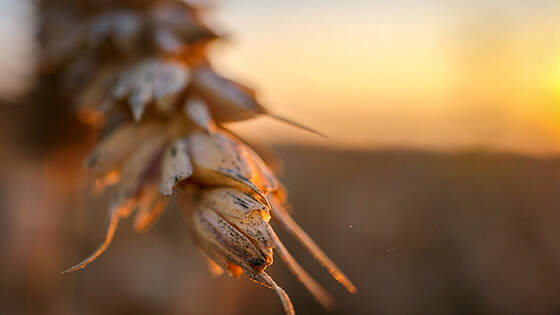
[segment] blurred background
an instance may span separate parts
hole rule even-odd
[[[213,47],[211,55],[218,70],[258,89],[261,101],[273,111],[322,131],[329,139],[320,138],[266,118],[230,126],[241,133],[274,144],[285,163],[284,182],[289,189],[295,218],[359,287],[356,296],[345,293],[287,233],[279,233],[293,253],[312,274],[334,294],[340,305],[333,314],[554,314],[560,312],[560,212],[560,19],[560,2],[543,0],[527,1],[485,0],[466,1],[374,0],[324,1],[213,0],[209,22],[232,33],[228,40]],[[54,142],[44,135],[58,128],[45,117],[45,123],[23,127],[19,118],[39,115],[16,101],[34,82],[36,75],[36,34],[38,10],[33,1],[0,0],[0,177],[0,314],[281,314],[282,308],[273,293],[244,280],[213,279],[201,254],[193,246],[180,213],[172,206],[150,232],[136,235],[128,222],[123,223],[109,251],[85,271],[63,277],[58,273],[95,248],[104,232],[106,196],[95,198],[88,193],[88,174],[59,171],[80,167],[88,144],[70,142],[56,150],[36,149]],[[279,261],[270,268],[274,278],[291,295],[298,314],[322,314],[326,313]]]

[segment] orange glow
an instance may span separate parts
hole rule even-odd
[[[98,129],[105,124],[105,117],[103,113],[92,108],[88,107],[84,107],[78,111],[78,118],[84,123],[96,129]]]
[[[263,103],[274,111],[322,131],[330,137],[328,141],[307,134],[267,119],[234,126],[237,131],[264,134],[279,142],[362,147],[397,146],[443,149],[482,147],[538,154],[560,152],[560,117],[557,110],[560,98],[560,22],[557,18],[560,8],[558,4],[543,5],[517,2],[498,6],[482,1],[442,3],[436,2],[412,2],[406,5],[389,2],[352,1],[325,4],[321,6],[296,2],[277,4],[282,10],[270,9],[271,3],[247,6],[225,3],[219,12],[236,35],[232,47],[217,47],[214,51],[218,66],[226,74],[256,86]],[[259,15],[259,6],[268,13]]]
[[[161,214],[168,204],[168,200],[164,197],[160,197],[164,199],[158,199],[151,209],[148,208],[146,211],[142,211],[139,215],[135,221],[135,229],[140,232],[144,232],[147,231]],[[157,190],[156,193],[157,195]]]
[[[120,177],[121,175],[119,170],[115,169],[110,172],[104,176],[97,178],[96,177],[95,183],[92,190],[94,194],[98,194],[102,193],[105,189],[106,187],[114,185],[120,181]]]
[[[238,278],[243,274],[243,270],[242,269],[239,265],[231,263],[228,262],[228,269],[233,277]]]
[[[119,214],[119,217],[124,218],[128,217],[131,214],[135,207],[137,203],[136,199],[132,199],[125,202],[121,207],[120,205],[119,209],[115,212]]]
[[[213,277],[218,277],[222,275],[223,273],[223,269],[215,262],[209,258],[207,258],[210,272],[211,273]]]
[[[265,220],[263,221],[269,222],[271,218],[271,216],[269,212],[267,211],[262,211],[261,209],[260,213],[261,217]]]

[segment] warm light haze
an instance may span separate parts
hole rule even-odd
[[[275,112],[319,130],[330,137],[326,140],[278,123],[268,124],[267,118],[233,127],[237,129],[256,130],[271,141],[353,147],[411,147],[430,150],[478,149],[501,150],[533,154],[554,154],[560,152],[560,8],[560,2],[551,0],[519,1],[494,0],[454,1],[423,1],[415,0],[381,1],[367,0],[329,1],[215,0],[211,6],[215,13],[209,15],[216,26],[231,35],[227,42],[213,47],[212,57],[221,72],[256,88],[263,104]],[[4,72],[0,73],[1,90],[17,90],[23,81],[29,82],[28,70],[33,63],[31,57],[19,58],[32,46],[22,23],[29,23],[26,2],[5,0],[0,32]]]
[[[329,135],[329,141],[277,124],[272,127],[257,122],[243,128],[256,129],[284,142],[316,142],[323,145],[420,147],[428,149],[483,148],[539,154],[560,152],[560,11],[559,1],[365,1],[217,1],[218,25],[234,34],[227,46],[214,51],[222,71],[256,86],[265,105],[277,112],[318,129]]]

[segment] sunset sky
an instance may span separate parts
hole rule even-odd
[[[215,48],[215,58],[223,72],[257,87],[262,101],[275,111],[316,128],[329,135],[329,141],[314,137],[266,119],[247,127],[285,141],[314,142],[325,145],[366,146],[409,146],[440,149],[451,149],[468,147],[513,150],[540,154],[560,152],[560,18],[560,1],[414,1],[382,1],[364,0],[342,1],[290,1],[218,0],[216,23],[231,31],[232,37],[230,43]]]
[[[339,1],[328,0],[216,0],[215,10],[209,14],[212,23],[231,34],[230,40],[213,48],[213,60],[222,73],[257,88],[262,103],[276,112],[317,129],[330,136],[327,141],[265,118],[239,127],[280,142],[300,142],[334,146],[363,147],[417,147],[427,149],[487,148],[536,154],[560,152],[560,0],[513,1],[509,0],[437,1],[402,0],[390,1],[360,0]],[[29,17],[29,12],[16,9],[24,2],[17,0],[0,0],[1,15],[0,24],[0,61],[4,70],[0,75],[1,89],[14,77],[18,76],[17,61],[32,45],[22,34],[22,20],[9,12]]]

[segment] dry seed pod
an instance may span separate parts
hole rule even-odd
[[[285,170],[285,166],[279,154],[275,148],[270,144],[264,141],[256,139],[250,139],[248,142],[247,139],[243,139],[245,144],[250,148],[263,160],[265,164],[271,172],[277,176],[281,176]]]
[[[252,242],[229,223],[213,211],[203,206],[198,206],[195,210],[191,212],[191,232],[197,243],[207,256],[223,270],[228,270],[230,275],[237,278],[245,271],[249,278],[258,283],[274,289],[281,301],[285,310],[286,314],[291,315],[295,314],[292,304],[288,295],[263,271],[272,261],[271,252],[265,253],[258,251]]]
[[[240,231],[254,244],[257,244],[261,251],[269,251],[267,265],[272,264],[272,247],[278,248],[282,259],[296,276],[325,308],[332,309],[335,301],[294,259],[279,239],[268,222],[270,218],[267,206],[259,202],[251,196],[229,188],[217,188],[215,189],[208,189],[202,192],[200,197],[199,206],[206,209],[211,209],[220,215],[226,221]],[[228,260],[225,256],[220,258],[228,263],[235,263],[240,266],[249,274],[254,273],[254,270],[248,269],[245,264],[240,264]],[[231,234],[224,233],[222,237],[227,239],[232,238]]]
[[[171,53],[180,53],[175,48],[199,42],[205,42],[218,38],[218,34],[202,23],[197,9],[183,2],[158,1],[146,7],[126,6],[95,15],[90,18],[76,17],[74,10],[66,10],[62,7],[56,7],[42,13],[48,17],[51,24],[42,26],[46,45],[42,62],[42,67],[49,71],[60,71],[63,66],[73,59],[82,59],[85,52],[95,52],[99,60],[117,57],[129,61],[146,54],[155,54],[160,51]],[[168,33],[163,40],[160,33]],[[138,9],[147,9],[147,12]]]
[[[151,21],[153,25],[157,25],[161,28],[165,28],[177,34],[184,42],[189,43],[200,40],[209,40],[219,38],[218,34],[202,23],[198,17],[196,11],[191,7],[176,3],[165,3],[156,6],[150,11],[151,15]]]
[[[82,34],[51,69],[58,70],[67,82],[66,92],[83,91],[77,98],[83,119],[95,125],[103,125],[107,135],[90,156],[88,164],[97,177],[95,191],[111,185],[110,220],[103,244],[93,254],[66,272],[82,269],[101,255],[111,243],[120,219],[129,216],[135,209],[134,228],[140,232],[146,231],[156,222],[179,183],[186,193],[182,196],[194,195],[196,200],[187,205],[190,232],[208,259],[215,274],[225,271],[236,278],[245,273],[251,280],[275,290],[287,314],[295,314],[292,304],[286,293],[264,272],[272,264],[274,248],[295,275],[325,308],[332,308],[333,299],[293,258],[269,224],[269,220],[278,220],[306,246],[323,266],[351,292],[355,291],[353,285],[300,228],[284,209],[285,189],[267,164],[253,149],[222,128],[221,123],[243,120],[265,114],[304,128],[308,128],[269,113],[258,103],[253,90],[218,75],[209,64],[205,55],[207,41],[218,36],[202,23],[200,11],[180,2],[160,0],[142,3],[130,2],[118,10],[109,10],[82,23],[78,33]],[[270,209],[269,199],[274,202],[274,209]],[[195,73],[190,72],[191,66],[195,66]]]
[[[286,194],[285,188],[276,177],[275,173],[271,169],[267,163],[254,151],[252,147],[245,142],[235,137],[231,131],[225,129],[223,132],[229,135],[239,146],[246,158],[251,169],[252,178],[250,178],[251,182],[255,183],[264,193],[273,193],[281,199],[285,198]],[[267,150],[269,155],[273,154],[272,159],[277,158],[269,147]]]
[[[261,202],[268,203],[264,194],[255,184],[251,182],[252,172],[239,144],[223,133],[217,133],[210,135],[203,133],[194,133],[188,137],[189,148],[191,155],[194,172],[192,178],[197,181],[209,185],[223,185],[232,187],[255,193]]]
[[[212,115],[217,122],[222,123],[244,120],[253,118],[259,115],[266,115],[273,118],[296,127],[316,134],[324,137],[324,135],[317,131],[287,118],[269,112],[257,101],[255,91],[241,84],[225,78],[216,73],[208,64],[202,64],[194,69],[192,81],[193,93],[203,98],[207,103]]]
[[[214,189],[206,189],[201,193],[200,204],[215,211],[221,215],[245,234],[250,237],[259,244],[263,248],[272,248],[273,244],[268,231],[268,223],[270,216],[268,206],[260,202],[251,195],[231,188],[216,188]]]
[[[105,238],[102,244],[94,253],[78,264],[66,270],[62,273],[70,273],[84,268],[104,253],[111,243],[118,225],[120,219],[128,216],[135,208],[137,204],[137,198],[142,191],[142,185],[146,180],[146,176],[149,172],[152,165],[165,143],[166,138],[163,134],[155,135],[143,144],[131,157],[124,165],[122,171],[122,179],[114,189],[110,203],[109,213],[110,219]]]
[[[193,217],[194,233],[197,239],[201,240],[204,244],[208,243],[213,244],[213,249],[219,252],[220,256],[212,258],[225,264],[234,264],[240,267],[245,271],[256,272],[264,269],[272,260],[270,252],[268,248],[257,248],[253,242],[249,239],[234,226],[213,210],[206,208],[202,206],[198,206],[193,212]]]
[[[159,190],[161,194],[169,196],[173,193],[173,188],[176,184],[192,175],[193,171],[193,168],[190,161],[188,151],[188,145],[186,139],[179,138],[169,145],[164,155],[161,168],[161,177],[159,186]]]
[[[134,229],[139,232],[145,232],[150,229],[160,216],[167,206],[169,202],[169,198],[166,197],[159,194],[157,189],[154,184],[154,186],[150,191],[151,194],[144,199],[141,198],[138,202],[139,208],[135,217],[134,222]]]
[[[159,66],[159,61],[154,59],[146,60],[132,67],[121,75],[113,90],[113,99],[118,100],[126,98],[131,108],[133,116],[136,121],[139,121],[144,111],[146,106],[153,98],[153,85]]]
[[[229,222],[234,225],[246,235],[251,238],[252,241],[257,243],[260,246],[264,248],[270,248],[270,251],[274,245],[274,243],[269,234],[270,226],[269,228],[267,219],[270,219],[270,216],[266,210],[260,210],[262,211],[253,212],[243,219],[238,218],[226,217]]]
[[[214,133],[217,128],[213,119],[205,102],[199,98],[195,97],[190,97],[192,98],[187,99],[184,105],[184,112],[185,116],[191,120],[195,124],[209,133]]]
[[[155,30],[154,31],[154,40],[159,50],[163,51],[164,53],[171,54],[178,54],[184,51],[188,46],[185,45],[175,33],[165,28],[160,28]]]
[[[114,193],[114,197],[111,207],[118,207],[122,204],[128,202],[131,198],[135,198],[144,183],[147,179],[147,177],[158,160],[158,156],[160,155],[167,140],[166,136],[162,134],[157,134],[146,140],[131,156],[129,160],[124,163],[122,170],[122,178],[115,188]]]
[[[186,65],[179,62],[167,61],[162,63],[156,77],[153,87],[156,106],[161,112],[168,113],[172,110],[184,88],[187,86],[190,80],[190,73]]]
[[[130,106],[134,118],[137,122],[141,119],[147,105],[155,101],[159,110],[166,113],[170,111],[189,81],[190,74],[188,68],[182,63],[171,61],[163,61],[156,59],[147,59],[126,71],[119,79],[113,91],[113,98],[116,100],[126,99]]]
[[[276,235],[267,222],[269,218],[268,209],[265,205],[257,201],[250,195],[244,194],[234,189],[211,189],[203,192],[200,203],[224,216],[231,223],[261,245],[270,247],[274,244],[279,250],[281,257],[292,271],[326,309],[332,309],[335,301],[294,259]],[[300,228],[296,234],[300,239],[304,238],[314,257],[342,284],[351,292],[355,292],[355,287],[340,270]],[[273,174],[269,171],[264,162],[260,161],[262,169],[257,172],[268,171],[271,181],[277,181]],[[281,206],[276,198],[272,196],[276,213],[278,213]],[[283,223],[288,222],[285,216],[290,215],[283,211],[280,217]],[[300,227],[291,219],[289,223],[291,227]],[[253,160],[251,164],[257,164]]]
[[[76,99],[76,107],[81,120],[93,126],[99,126],[103,124],[106,115],[113,106],[113,102],[105,98],[114,83],[118,74],[121,69],[118,67],[105,67],[98,71],[84,90],[80,93]]]
[[[207,102],[211,113],[215,120],[221,123],[248,119],[265,112],[264,108],[257,102],[252,91],[238,84],[219,75],[207,65],[203,65],[194,69],[193,74],[193,91]]]
[[[124,53],[134,54],[138,43],[143,24],[139,15],[132,11],[126,10],[121,11],[112,11],[95,18],[91,23],[90,31],[87,37],[87,45],[88,49],[101,49],[103,46],[115,48]]]
[[[274,192],[282,188],[276,177],[266,164],[251,148],[246,145],[242,145],[242,150],[247,156],[252,172],[252,176],[251,181],[253,182],[261,189],[266,193]]]
[[[232,188],[221,187],[223,188],[205,189],[200,194],[200,200],[199,202],[201,205],[219,212],[224,215],[230,218],[245,219],[254,212],[266,212],[263,216],[269,219],[268,206],[264,204],[248,193]]]
[[[145,137],[147,137],[158,130],[158,125],[151,123],[145,123],[140,125],[132,124],[126,124],[120,127],[100,142],[89,156],[87,160],[87,165],[94,173],[102,175],[108,173],[117,167],[128,154],[144,141]]]

